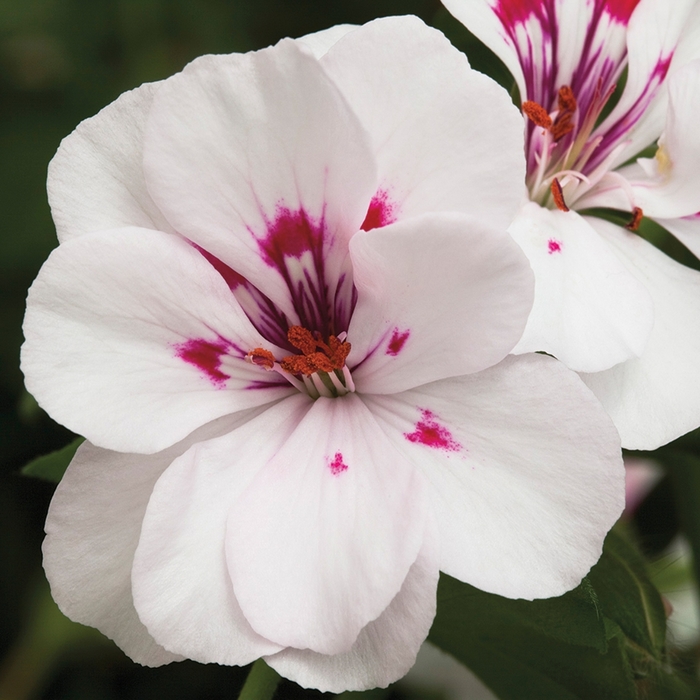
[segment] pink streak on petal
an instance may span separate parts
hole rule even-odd
[[[549,239],[548,244],[548,251],[550,255],[556,253],[560,253],[562,249],[562,242],[555,239]]]
[[[397,356],[401,351],[410,335],[410,330],[406,330],[402,332],[397,328],[394,328],[392,335],[386,350],[386,354],[392,356]]]
[[[328,466],[332,474],[336,476],[344,472],[348,469],[348,465],[344,461],[343,456],[341,452],[336,452],[333,458],[327,458]]]
[[[235,271],[218,258],[196,244],[191,243],[219,273],[233,292],[239,286],[244,285],[248,282],[244,277]]]
[[[371,200],[366,217],[361,227],[362,230],[367,231],[385,226],[396,221],[397,216],[397,206],[395,202],[392,202],[386,190],[380,189]]]
[[[454,439],[452,435],[448,429],[438,423],[436,417],[430,410],[425,409],[421,409],[421,420],[417,422],[414,432],[403,434],[409,442],[421,444],[435,449],[439,449],[448,452],[457,452],[463,449],[462,445]]]
[[[198,369],[207,376],[214,386],[218,388],[224,388],[226,380],[231,377],[220,370],[221,355],[226,354],[229,349],[225,341],[213,342],[202,339],[192,339],[176,346],[176,356]]]
[[[499,0],[493,10],[504,26],[512,29],[515,25],[524,23],[531,14],[539,15],[545,4],[544,0]]]
[[[285,257],[300,258],[306,252],[320,251],[323,245],[324,233],[324,224],[313,221],[303,209],[293,211],[283,206],[279,206],[275,220],[268,223],[267,236],[258,242],[267,264],[278,269],[283,269]]]
[[[639,2],[639,0],[607,0],[605,7],[606,12],[609,14],[611,18],[621,23],[627,24],[628,23],[632,13]]]

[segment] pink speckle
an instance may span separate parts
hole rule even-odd
[[[392,335],[386,350],[386,354],[392,356],[397,356],[403,348],[410,335],[410,330],[406,330],[402,332],[397,328],[394,328]]]
[[[367,231],[393,223],[396,219],[397,209],[397,205],[390,200],[388,192],[385,190],[379,189],[371,201],[364,221],[360,229]]]
[[[228,347],[226,341],[213,342],[202,339],[192,339],[176,346],[176,356],[200,370],[218,388],[223,388],[229,376],[220,370],[221,356],[227,353]]]
[[[549,239],[548,244],[548,251],[550,255],[556,253],[560,253],[562,249],[562,242],[555,239]]]
[[[293,211],[283,206],[278,206],[276,219],[268,224],[267,236],[258,242],[266,262],[270,265],[279,269],[284,268],[284,257],[300,258],[306,252],[318,252],[322,249],[324,236],[324,227],[322,222],[314,222],[303,209]]]
[[[332,474],[336,476],[344,472],[348,469],[348,465],[344,461],[342,453],[338,451],[335,454],[332,459],[327,457],[328,466]]]
[[[454,439],[452,435],[448,429],[437,422],[437,417],[429,410],[425,409],[421,409],[421,418],[417,423],[413,432],[409,433],[404,433],[404,437],[410,442],[415,443],[422,444],[429,447],[449,452],[457,452],[462,450],[462,445]]]

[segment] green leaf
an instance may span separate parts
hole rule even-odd
[[[624,653],[618,639],[614,638],[606,644],[604,622],[598,616],[594,603],[585,601],[582,588],[559,598],[531,602],[510,600],[482,592],[447,576],[441,576],[438,592],[438,613],[429,636],[431,641],[469,667],[503,700],[635,700],[636,694]],[[567,642],[562,638],[575,639],[582,643]],[[604,645],[608,648],[605,654],[597,649]],[[551,623],[549,635],[544,630],[547,623]],[[582,623],[585,631],[576,628]]]
[[[428,638],[471,669],[504,700],[632,700],[637,697],[637,684],[664,682],[669,689],[675,682],[664,665],[665,615],[660,595],[648,578],[644,562],[636,550],[617,533],[612,532],[607,537],[601,559],[578,588],[558,598],[534,601],[511,600],[483,592],[446,576],[441,577],[438,593],[438,615]]]
[[[275,693],[281,678],[278,673],[267,665],[263,659],[258,659],[252,666],[244,685],[239,696],[239,700],[271,700]]]
[[[597,565],[593,567],[588,578],[597,594],[601,612],[608,618],[616,623],[630,642],[638,646],[656,660],[660,661],[664,652],[666,629],[666,617],[661,597],[657,589],[650,581],[644,561],[638,553],[623,537],[613,531],[606,538],[604,553]]]
[[[55,483],[59,483],[78,448],[84,440],[81,436],[59,450],[43,456],[36,458],[23,467],[21,471],[23,475],[39,478]]]

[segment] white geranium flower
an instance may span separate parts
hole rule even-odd
[[[550,357],[506,357],[522,333],[532,303],[533,279],[527,260],[505,230],[519,207],[524,169],[520,116],[502,89],[479,73],[438,33],[414,18],[393,18],[346,31],[321,60],[300,42],[288,40],[254,54],[202,57],[168,80],[128,92],[66,138],[51,166],[49,188],[61,244],[45,264],[29,295],[22,363],[29,389],[56,419],[87,437],[56,492],[47,521],[44,563],[54,596],[67,616],[99,628],[140,664],[157,665],[185,657],[208,663],[245,664],[259,657],[300,684],[334,692],[389,684],[408,670],[433,621],[438,570],[505,596],[531,598],[558,595],[575,586],[600,555],[604,535],[622,511],[624,488],[618,438],[609,419],[579,378]],[[319,54],[329,36],[305,40]]]
[[[528,256],[536,276],[535,305],[517,352],[547,351],[581,373],[614,419],[625,447],[650,450],[700,426],[700,363],[700,275],[678,264],[635,235],[601,219],[575,213],[595,207],[611,207],[630,211],[629,228],[634,229],[643,215],[652,216],[690,245],[685,228],[697,228],[697,218],[689,217],[700,210],[700,133],[695,122],[700,105],[700,30],[700,2],[688,0],[442,0],[449,10],[504,61],[518,83],[526,125],[527,181],[529,200],[510,230]],[[623,165],[661,136],[656,157]],[[616,104],[603,119],[604,111],[626,71],[626,81]]]

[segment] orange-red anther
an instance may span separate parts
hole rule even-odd
[[[576,110],[577,102],[572,90],[569,86],[564,85],[559,89],[558,98],[558,107],[560,112],[567,112],[572,113]]]
[[[302,351],[305,355],[312,353],[316,350],[317,345],[316,341],[310,331],[300,326],[291,326],[288,331],[287,336],[290,344]]]
[[[564,200],[563,191],[560,183],[557,178],[553,178],[552,182],[550,187],[553,198],[556,205],[559,210],[566,212],[570,211]]]
[[[256,348],[247,353],[246,360],[267,370],[271,370],[273,368],[275,361],[273,354],[268,350],[261,348]]]
[[[295,347],[302,351],[303,355],[290,355],[283,358],[280,362],[282,369],[293,374],[302,374],[309,376],[317,372],[330,372],[343,369],[347,357],[351,348],[350,342],[341,341],[335,336],[331,335],[327,343],[323,341],[319,332],[313,334],[305,328],[298,326],[291,326],[288,332],[288,340]]]
[[[632,218],[625,226],[625,228],[631,231],[637,231],[640,224],[644,215],[643,210],[639,207],[634,207],[632,214]]]
[[[530,120],[538,126],[546,129],[550,129],[552,125],[552,119],[544,108],[536,102],[527,100],[522,105],[522,110]]]

